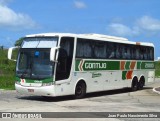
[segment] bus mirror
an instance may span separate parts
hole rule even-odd
[[[16,54],[12,54],[14,53],[12,52],[20,47],[15,46],[17,47],[12,47],[8,49],[8,59],[13,61],[17,61],[16,58],[17,57]],[[18,52],[17,51],[17,53],[18,53]],[[13,58],[13,59],[12,60],[12,58]]]
[[[52,49],[51,47],[50,54],[50,61],[56,62],[58,58],[57,54],[56,56],[57,49],[58,51],[60,47],[53,47]]]

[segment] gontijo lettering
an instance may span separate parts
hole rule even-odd
[[[100,68],[98,69],[103,69],[107,68],[107,64],[105,63],[85,63],[85,68],[88,69],[95,69]]]

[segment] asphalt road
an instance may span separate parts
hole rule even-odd
[[[142,90],[137,91],[135,92],[131,92],[128,90],[124,90],[124,89],[108,91],[95,93],[87,94],[87,96],[83,99],[74,99],[72,96],[56,97],[49,98],[37,96],[21,95],[17,93],[15,92],[17,91],[6,91],[0,90],[0,112],[160,112],[160,95],[156,93],[151,90],[155,87],[156,87],[160,86],[160,79],[156,79],[156,82],[152,84],[147,86]],[[129,118],[119,118],[121,119],[113,118],[110,119],[106,118],[100,118],[96,117],[100,120],[123,121],[130,121],[139,120],[137,119]],[[160,120],[160,119],[155,118],[153,119],[149,118],[144,118],[142,119],[138,119],[142,121],[144,120],[151,121],[156,121]],[[88,118],[85,118],[85,120],[97,120],[98,119],[93,118],[92,119]],[[71,120],[75,121],[74,117],[70,119],[62,119],[64,120]],[[76,120],[80,120],[78,121],[84,120],[84,118],[80,118],[80,119],[76,118]],[[59,118],[55,120],[62,120]],[[52,119],[46,119],[49,120],[54,120]],[[39,121],[39,119],[36,120]]]

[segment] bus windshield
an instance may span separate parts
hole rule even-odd
[[[35,38],[30,39],[31,41],[28,40],[28,37],[27,39],[23,41],[23,43],[19,52],[18,58],[16,71],[16,75],[21,78],[36,79],[44,79],[52,77],[53,73],[54,63],[53,64],[50,60],[50,48],[56,46],[57,41],[54,41],[59,39],[53,39],[49,41],[50,40],[45,40],[43,36],[43,40],[41,37],[39,40],[37,38],[33,39]]]

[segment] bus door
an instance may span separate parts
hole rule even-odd
[[[74,46],[74,38],[72,37],[62,37],[61,39],[59,52],[57,65],[56,72],[56,77],[55,79],[56,81],[68,79],[71,71],[72,65],[73,54]]]

